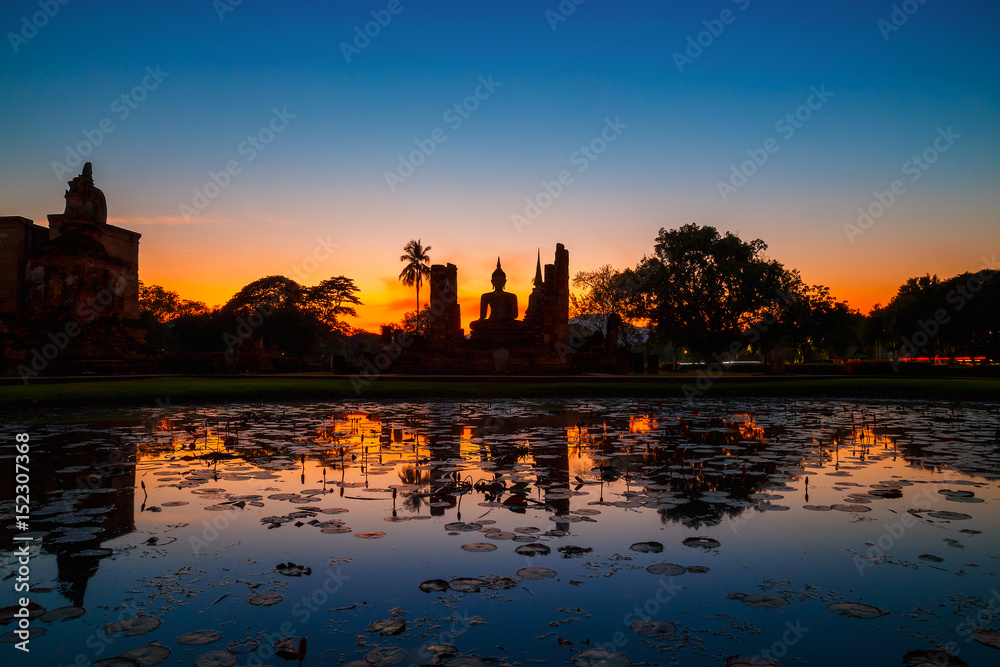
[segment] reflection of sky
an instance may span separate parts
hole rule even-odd
[[[625,650],[635,659],[654,659],[621,621],[627,612],[655,595],[660,579],[643,568],[659,562],[709,566],[709,574],[686,574],[674,579],[683,587],[659,616],[695,630],[727,630],[729,624],[709,614],[727,614],[756,624],[762,635],[741,635],[740,652],[781,634],[785,622],[801,618],[814,634],[793,654],[811,662],[828,657],[830,639],[847,630],[881,662],[896,661],[903,637],[882,638],[887,622],[862,623],[828,614],[825,604],[841,597],[890,609],[892,627],[911,624],[903,615],[950,595],[983,596],[999,544],[993,528],[1000,496],[994,487],[961,485],[987,501],[979,505],[949,502],[936,492],[960,481],[985,481],[958,471],[977,462],[949,453],[914,451],[908,441],[934,446],[941,438],[978,443],[993,419],[988,410],[968,409],[961,423],[941,423],[917,410],[875,409],[890,427],[851,427],[846,411],[813,422],[806,407],[790,414],[765,402],[750,414],[737,409],[629,411],[627,402],[608,402],[599,418],[571,412],[564,418],[540,417],[534,426],[527,403],[512,403],[503,410],[524,427],[486,430],[483,415],[443,405],[435,411],[413,415],[412,407],[380,407],[382,421],[290,408],[283,419],[272,416],[239,426],[239,444],[253,452],[254,461],[224,460],[213,466],[180,457],[227,449],[225,425],[205,424],[226,411],[202,411],[191,434],[179,418],[173,429],[140,436],[136,482],[145,481],[149,497],[135,496],[135,531],[106,543],[117,555],[103,561],[89,586],[85,621],[50,627],[46,651],[82,644],[84,634],[108,621],[101,606],[136,602],[165,621],[159,630],[146,636],[119,640],[102,658],[153,639],[171,645],[177,658],[203,652],[175,645],[170,638],[192,630],[217,627],[230,640],[267,630],[288,619],[320,651],[334,637],[364,634],[366,623],[384,618],[393,606],[408,611],[408,624],[423,616],[480,615],[486,621],[450,643],[490,656],[498,643],[512,656],[565,662],[568,649],[530,638],[551,630],[547,623],[567,617],[558,609],[582,608],[592,617],[555,628],[579,648],[583,640],[604,643],[620,628],[630,639]],[[630,477],[581,486],[568,507],[601,511],[590,521],[567,524],[571,535],[547,541],[553,554],[532,558],[516,555],[512,540],[490,540],[482,531],[449,536],[446,523],[484,519],[506,532],[522,526],[555,529],[549,510],[529,508],[522,514],[484,505],[482,493],[462,495],[461,504],[431,519],[389,523],[393,502],[389,489],[402,483],[398,472],[418,459],[421,468],[445,467],[472,481],[489,480],[504,469],[527,479],[560,448],[568,448],[569,483],[598,481],[601,463]],[[682,521],[712,508],[693,502],[663,516],[656,509],[592,504],[627,500],[626,491],[643,492],[654,473],[645,452],[676,436],[678,421],[690,426],[693,448],[684,451],[681,471],[713,482],[695,449],[724,434],[718,414],[750,450],[764,437],[771,443],[754,451],[715,446],[744,461],[765,486],[776,486],[779,477],[795,490],[772,491],[785,497],[768,502],[790,506],[785,512],[747,511],[713,525],[688,526]],[[430,604],[442,595],[420,593],[416,584],[427,579],[511,574],[528,564],[556,570],[557,580],[527,581],[509,592],[456,596],[452,609]],[[869,567],[860,578],[852,552],[864,554],[909,507],[968,512],[974,519],[949,523],[917,520],[887,553],[892,563]],[[796,600],[779,612],[756,612],[726,597],[729,593],[756,593],[770,579],[789,582],[767,592],[804,591],[805,583],[825,591],[823,600]],[[805,511],[806,475],[810,505],[835,504],[882,481],[907,479],[903,499],[873,499],[867,514]],[[343,520],[353,533],[323,535],[316,526],[288,523],[269,531],[260,520],[305,506],[349,508],[347,514],[318,514],[316,520]],[[337,572],[348,578],[322,609],[360,605],[348,610],[306,616],[294,606]],[[480,459],[492,446],[497,454],[526,444],[535,446],[507,467],[482,467]],[[203,508],[243,495],[261,495],[264,506],[213,512]],[[270,571],[277,563],[290,561],[312,567],[311,577],[285,578]],[[323,488],[323,469],[330,492],[297,502],[267,499],[269,495]],[[280,591],[286,599],[275,607],[251,607],[244,600],[267,589]],[[718,539],[723,546],[710,552],[682,546],[683,539],[697,534]],[[586,558],[562,559],[554,548],[570,544],[594,549]],[[651,540],[665,544],[662,555],[630,552],[629,544]],[[158,480],[157,472],[172,472],[181,480],[204,475],[205,483],[176,489],[177,480]],[[496,544],[496,552],[470,554],[459,547],[472,541]],[[400,517],[415,514],[403,504],[411,488],[397,488],[396,508]],[[382,642],[416,647],[418,635],[411,629],[403,638]],[[946,560],[933,570],[917,558],[928,552]],[[52,579],[51,558],[41,557],[37,576]],[[384,531],[386,537],[367,541],[353,536],[360,531]],[[162,548],[143,544],[153,537],[179,540]],[[933,632],[945,637],[949,621],[934,620]],[[755,456],[776,453],[774,470]],[[736,646],[717,638],[718,648],[734,654]],[[60,604],[52,594],[40,599],[50,609]],[[775,425],[788,425],[784,433],[764,436]],[[948,547],[944,538],[960,540],[965,549]],[[985,531],[975,537],[960,532],[964,527]],[[272,478],[238,479],[267,471]],[[162,507],[169,501],[187,501],[188,506]],[[989,650],[970,645],[965,656]],[[181,447],[198,435],[196,450]],[[428,516],[426,500],[415,512]]]

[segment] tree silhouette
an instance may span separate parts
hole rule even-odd
[[[645,258],[638,269],[651,275],[642,287],[649,297],[649,318],[655,322],[659,337],[692,350],[704,360],[711,360],[711,354],[728,349],[734,341],[742,341],[742,333],[768,312],[774,312],[779,304],[782,291],[789,284],[789,274],[779,262],[766,258],[766,245],[760,238],[746,242],[728,231],[723,237],[714,227],[690,224],[674,230],[661,229],[656,241],[654,258]]]
[[[306,294],[306,306],[316,317],[320,322],[334,332],[345,334],[352,332],[352,327],[341,321],[342,316],[358,316],[354,305],[364,305],[356,295],[359,290],[352,279],[340,275],[323,281],[316,286],[305,288]]]
[[[418,314],[420,309],[419,300],[419,291],[424,278],[430,275],[429,257],[427,253],[431,250],[431,246],[423,247],[419,239],[418,239],[409,241],[404,248],[404,253],[400,258],[400,262],[407,262],[399,276],[400,281],[407,286],[416,286],[416,311]]]

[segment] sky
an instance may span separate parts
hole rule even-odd
[[[139,278],[212,305],[225,303],[243,284],[278,273],[310,286],[337,274],[355,279],[364,305],[350,324],[373,330],[415,308],[414,289],[399,284],[400,254],[410,238],[431,246],[431,262],[457,264],[463,325],[478,317],[478,303],[499,255],[512,290],[525,308],[538,252],[551,263],[557,242],[569,248],[571,274],[608,264],[626,269],[651,252],[658,231],[695,223],[766,241],[769,255],[863,312],[888,301],[909,277],[977,271],[1000,253],[1000,46],[996,38],[1000,4],[985,0],[846,0],[830,3],[772,0],[623,1],[597,0],[393,0],[321,2],[7,0],[0,9],[0,215],[20,215],[44,224],[48,214],[63,212],[65,184],[89,160],[108,201],[109,222],[141,233]]]

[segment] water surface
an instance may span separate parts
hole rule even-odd
[[[737,656],[787,664],[897,664],[942,647],[967,664],[997,664],[994,629],[1000,627],[1000,578],[998,409],[986,404],[752,400],[688,402],[625,400],[233,405],[147,410],[141,423],[61,423],[69,414],[49,415],[51,423],[3,427],[3,460],[13,463],[13,434],[31,434],[32,505],[29,532],[14,531],[11,474],[2,481],[5,576],[14,571],[14,535],[34,537],[30,599],[37,605],[30,665],[146,665],[191,665],[297,665],[274,651],[307,638],[304,665],[373,664],[594,664],[723,664]]]

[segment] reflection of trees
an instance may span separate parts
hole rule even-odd
[[[423,496],[418,492],[424,487],[430,484],[431,480],[431,474],[427,471],[420,471],[412,466],[407,466],[400,470],[398,474],[400,479],[403,484],[417,487],[417,492],[410,491],[403,493],[403,507],[412,512],[418,512],[423,504]]]

